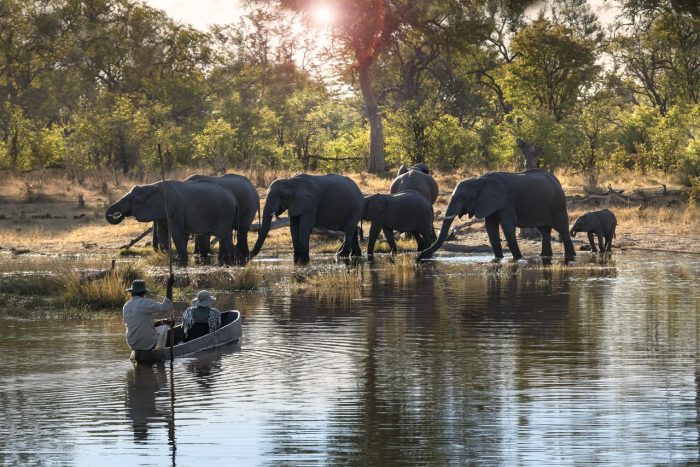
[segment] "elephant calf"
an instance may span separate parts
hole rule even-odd
[[[372,222],[369,235],[367,254],[372,257],[377,238],[380,230],[384,232],[393,254],[396,254],[397,250],[392,231],[404,232],[412,234],[418,243],[418,251],[421,251],[435,240],[432,205],[422,194],[416,191],[410,190],[395,194],[377,194],[366,196],[362,218]]]
[[[577,218],[570,232],[573,238],[577,232],[587,232],[592,252],[597,252],[594,240],[594,234],[597,235],[599,247],[601,252],[611,252],[612,240],[615,235],[617,221],[615,215],[607,208],[602,210],[589,212]]]

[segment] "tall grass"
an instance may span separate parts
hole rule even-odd
[[[196,276],[192,281],[192,285],[196,288],[203,289],[201,288],[223,291],[251,291],[258,290],[264,286],[265,282],[265,278],[261,267],[254,263],[248,263],[245,267],[239,268],[234,268],[220,269]]]
[[[122,306],[129,297],[125,289],[136,279],[141,279],[145,277],[144,272],[139,264],[129,264],[124,267],[118,267],[101,278],[94,280],[87,280],[79,274],[75,273],[64,274],[61,278],[61,301],[68,305],[76,307],[85,307],[91,309],[101,309]]]
[[[302,273],[295,274],[291,289],[295,292],[298,292],[315,295],[318,299],[348,299],[359,298],[364,285],[360,270],[356,268],[323,267],[310,269]]]

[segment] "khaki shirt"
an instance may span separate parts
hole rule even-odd
[[[157,343],[157,334],[153,325],[152,315],[157,312],[166,312],[172,310],[173,304],[166,296],[161,304],[150,298],[134,296],[123,306],[123,319],[126,326],[126,339],[130,348],[137,350],[150,350]]]

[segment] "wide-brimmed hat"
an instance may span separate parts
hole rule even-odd
[[[212,305],[215,300],[215,296],[214,298],[208,290],[202,290],[197,293],[197,298],[191,301],[191,305],[195,307],[207,307]]]
[[[125,290],[127,291],[133,293],[131,294],[136,294],[148,292],[146,285],[144,280],[138,280],[138,279],[133,281],[131,287]]]

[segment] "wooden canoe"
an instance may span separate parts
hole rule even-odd
[[[216,331],[205,335],[187,342],[183,342],[184,336],[184,332],[181,325],[175,326],[174,330],[176,344],[173,349],[174,358],[191,355],[197,352],[216,347],[239,340],[242,336],[241,317],[241,313],[236,310],[221,312],[221,321],[222,327]],[[139,363],[151,363],[169,360],[170,356],[170,348],[166,346],[162,349],[145,351],[139,350],[132,350],[130,358],[133,361]]]

